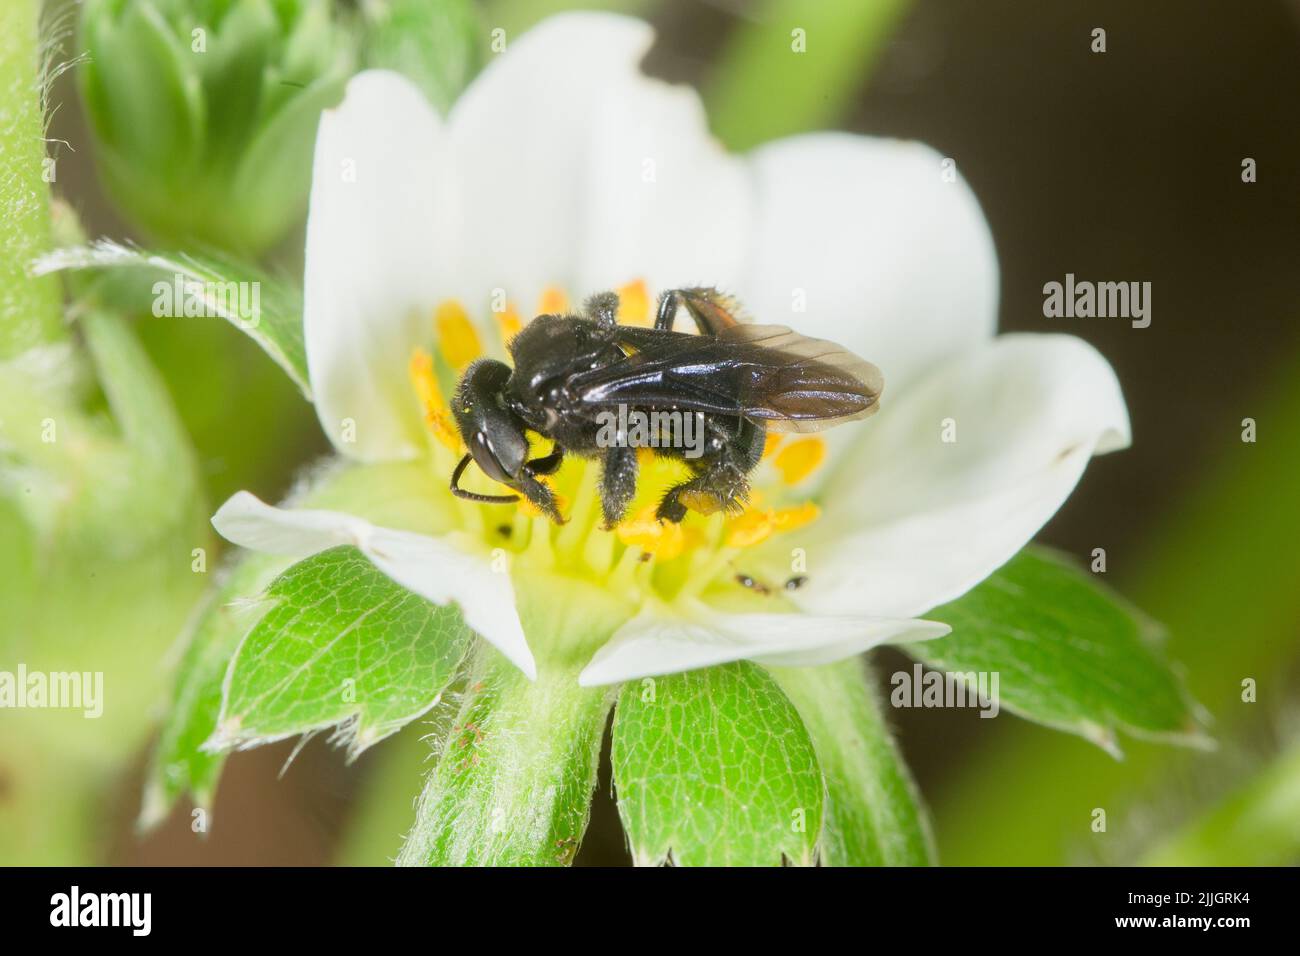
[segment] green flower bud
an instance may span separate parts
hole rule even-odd
[[[258,252],[272,244],[303,216],[309,188],[313,143],[321,109],[337,104],[353,66],[352,40],[332,18],[329,0],[85,0],[81,21],[82,45],[91,58],[81,72],[81,91],[88,119],[98,141],[97,159],[103,183],[128,219],[153,238],[166,242],[197,241],[244,253]]]

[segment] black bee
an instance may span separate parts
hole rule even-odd
[[[566,453],[602,460],[601,498],[605,528],[612,528],[623,516],[637,488],[637,447],[598,439],[618,407],[640,413],[675,412],[694,415],[703,437],[694,457],[681,447],[657,447],[655,452],[686,461],[694,474],[666,492],[655,513],[660,521],[681,522],[689,509],[702,513],[740,510],[748,491],[748,475],[761,459],[767,430],[810,432],[874,413],[883,385],[878,369],[835,343],[803,336],[785,327],[742,323],[734,301],[711,287],[670,290],[661,297],[653,329],[617,324],[618,296],[610,291],[589,298],[581,315],[539,315],[508,344],[515,367],[484,358],[466,368],[451,407],[468,451],[451,476],[451,492],[469,500],[493,503],[516,501],[521,494],[556,522],[562,522],[552,490],[539,478],[557,471]],[[481,495],[458,487],[471,457],[488,477],[513,489],[516,495]],[[529,460],[528,429],[554,441],[546,456]],[[693,317],[699,335],[672,330],[681,306]]]

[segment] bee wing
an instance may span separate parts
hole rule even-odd
[[[634,351],[625,360],[577,375],[570,384],[581,401],[596,407],[628,406],[660,410],[676,409],[745,417],[764,424],[773,431],[812,432],[874,413],[884,383],[877,368],[835,343],[803,336],[784,326],[738,324],[721,329],[717,336],[702,336],[637,329],[619,330],[622,343]]]

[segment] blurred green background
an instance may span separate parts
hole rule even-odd
[[[1300,300],[1294,276],[1300,256],[1300,129],[1293,104],[1300,85],[1300,5],[1282,2],[1109,2],[790,0],[628,0],[588,5],[637,13],[659,29],[647,71],[701,89],[717,134],[736,149],[805,129],[830,128],[922,140],[955,160],[984,207],[1000,254],[1002,330],[1067,331],[1092,341],[1117,369],[1133,418],[1134,448],[1096,461],[1067,505],[1038,538],[1083,558],[1104,546],[1110,583],[1169,628],[1168,651],[1212,715],[1220,748],[1208,754],[1125,741],[1126,759],[1117,763],[1083,740],[1005,717],[991,722],[958,710],[903,710],[889,715],[934,817],[942,863],[981,864],[1232,860],[1233,849],[1249,844],[1261,814],[1234,815],[1228,797],[1266,805],[1292,843],[1263,836],[1287,861],[1300,836],[1300,767],[1273,760],[1298,740],[1294,708],[1300,645]],[[103,808],[113,834],[104,858],[116,863],[317,864],[340,858],[378,861],[395,851],[419,784],[417,734],[409,732],[353,765],[316,740],[278,777],[291,744],[233,756],[219,790],[212,834],[197,837],[183,808],[148,837],[133,833],[144,751]],[[194,439],[210,502],[245,487],[270,500],[286,491],[299,469],[326,449],[312,412],[275,366],[226,324],[148,319],[140,328]],[[90,235],[129,236],[100,193],[73,82],[66,74],[54,91],[60,193],[77,207]],[[1152,282],[1153,324],[1142,331],[1116,320],[1045,320],[1041,286],[1069,272],[1083,278]],[[578,864],[624,862],[623,842],[605,776]],[[504,0],[481,4],[482,23],[514,34],[569,3]],[[805,58],[772,56],[797,25],[809,32]],[[300,231],[272,254],[286,271],[300,269]],[[1241,183],[1244,157],[1258,160],[1258,183]],[[1240,701],[1241,680],[1258,681],[1258,703]],[[1107,833],[1088,829],[1096,806],[1108,810]],[[1093,28],[1107,30],[1107,53],[1089,51]],[[1258,422],[1258,442],[1240,441],[1245,416]],[[886,675],[906,659],[885,654],[877,669]]]

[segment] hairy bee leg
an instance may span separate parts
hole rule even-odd
[[[733,420],[734,431],[729,427],[718,428],[718,433],[729,438],[716,444],[717,450],[694,465],[695,473],[693,477],[670,489],[665,495],[656,512],[657,520],[678,523],[683,520],[688,509],[704,514],[726,511],[733,514],[742,510],[749,491],[748,476],[760,461],[765,443],[765,428],[759,424],[745,419]]]
[[[714,288],[697,287],[667,290],[661,295],[654,328],[663,331],[672,331],[679,308],[684,305],[701,334],[716,336],[725,328],[739,324],[741,320],[736,316],[737,303],[729,296]]]
[[[612,530],[623,517],[636,491],[638,468],[636,448],[615,446],[607,449],[603,463],[600,488],[602,511],[605,531]]]
[[[665,494],[656,511],[656,518],[662,522],[680,523],[686,516],[688,509],[706,515],[722,511],[734,514],[741,511],[748,494],[749,485],[745,473],[730,462],[718,462],[686,481],[669,489]]]
[[[531,474],[526,471],[517,478],[516,489],[544,514],[557,524],[564,524],[565,520],[559,510],[554,493],[550,487],[537,479]]]
[[[616,323],[616,319],[620,301],[619,296],[614,291],[608,291],[591,295],[585,302],[582,310],[584,316],[604,327],[613,327]]]

